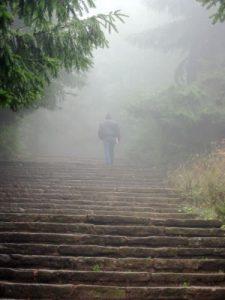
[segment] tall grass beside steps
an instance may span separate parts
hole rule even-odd
[[[179,190],[183,197],[192,200],[193,206],[193,210],[208,219],[220,219],[225,223],[225,145],[223,142],[223,145],[217,148],[209,155],[199,155],[192,159],[192,161],[186,164],[181,166],[174,172],[169,175],[169,179],[173,186]]]

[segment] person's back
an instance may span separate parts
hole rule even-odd
[[[114,140],[118,139],[119,141],[120,137],[119,128],[118,124],[114,121],[110,119],[106,119],[103,123],[100,124],[99,131],[99,135],[100,139],[105,140]]]
[[[120,138],[120,132],[118,124],[114,121],[112,120],[111,115],[107,114],[105,119],[103,123],[100,124],[98,134],[100,139],[103,141],[104,145],[105,155],[105,159],[107,164],[112,165],[114,160],[114,147],[118,140],[119,142]]]

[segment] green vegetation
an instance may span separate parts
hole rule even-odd
[[[223,145],[218,147],[209,155],[202,156],[204,155],[197,156],[190,162],[180,167],[174,172],[170,176],[171,183],[177,188],[179,189],[183,196],[193,200],[193,204],[198,213],[204,216],[208,219],[217,218],[225,222],[225,175],[224,177],[225,169],[225,146]]]
[[[43,0],[38,1],[4,0],[0,4],[0,63],[1,67],[0,80],[0,159],[12,158],[18,151],[19,139],[17,130],[19,122],[23,116],[40,107],[45,107],[49,109],[55,109],[65,96],[64,87],[69,85],[73,86],[79,86],[83,84],[83,72],[88,70],[92,65],[92,53],[97,48],[109,47],[105,34],[106,30],[110,32],[113,30],[117,31],[115,24],[117,20],[123,21],[124,16],[118,11],[112,12],[107,15],[100,14],[95,16],[89,14],[90,10],[95,8],[95,0],[51,0],[47,1]],[[10,111],[21,111],[13,116]]]
[[[213,142],[217,141],[224,137],[225,119],[225,104],[224,99],[219,97],[223,92],[224,76],[218,73],[218,75],[212,74],[208,77],[204,77],[196,83],[183,86],[172,86],[165,90],[157,93],[145,101],[139,102],[129,107],[129,114],[136,120],[136,130],[135,139],[133,142],[133,157],[141,151],[143,154],[142,158],[146,161],[158,165],[175,165],[180,163],[194,154],[210,151]]]
[[[196,0],[201,3],[206,7],[209,9],[212,8],[216,8],[217,11],[216,12],[213,16],[213,21],[214,23],[219,22],[224,22],[225,20],[225,1],[223,0]]]
[[[18,135],[16,128],[17,121],[13,124],[7,125],[1,125],[0,138],[0,160],[6,160],[10,159],[15,158],[15,155],[18,154],[19,150],[19,143],[17,139],[17,135]]]
[[[191,287],[189,286],[191,285],[190,282],[186,281],[182,283],[184,284],[180,285],[185,288]]]
[[[0,39],[1,43],[0,62],[1,67],[0,82],[0,107],[9,108],[15,111],[24,107],[32,106],[38,100],[43,96],[46,84],[50,82],[52,77],[56,77],[61,69],[68,71],[74,70],[78,72],[87,70],[92,64],[92,54],[93,50],[99,47],[107,47],[108,43],[104,33],[104,28],[111,30],[117,30],[115,24],[116,19],[123,21],[123,16],[119,11],[113,12],[107,15],[88,16],[89,9],[96,7],[94,0],[68,0],[64,1],[58,0],[51,0],[47,1],[43,0],[38,1],[2,0],[0,6]]]
[[[93,267],[92,271],[93,269],[93,272],[102,272],[102,266],[98,264],[97,264]]]
[[[177,66],[174,76],[174,84],[157,92],[153,92],[149,97],[137,101],[128,107],[128,114],[134,125],[133,131],[135,135],[131,141],[130,154],[135,160],[136,156],[140,161],[140,152],[144,162],[152,165],[175,166],[197,153],[211,152],[212,144],[224,138],[225,126],[225,74],[223,66],[225,62],[225,40],[221,37],[225,32],[224,26],[218,25],[212,25],[208,15],[195,1],[178,0],[168,1],[151,1],[148,5],[161,12],[166,9],[171,14],[171,21],[163,26],[149,30],[132,40],[141,47],[155,49],[161,51],[170,51],[181,55],[181,59]]]
[[[136,87],[130,86],[130,96],[123,84],[124,79],[117,66],[110,75],[107,67],[103,73],[97,79],[102,82],[102,78],[108,76],[109,85],[96,94],[102,102],[95,105],[104,111],[104,101],[116,103],[125,98],[129,104],[121,115],[125,116],[125,131],[133,133],[128,137],[127,150],[130,156],[136,161],[158,166],[176,166],[197,153],[210,153],[213,145],[224,138],[225,126],[225,51],[225,26],[217,23],[225,21],[225,1],[199,0],[153,0],[145,2],[147,6],[166,17],[167,23],[163,22],[161,26],[146,31],[131,38],[132,42],[139,47],[165,53],[171,52],[176,56],[177,66],[174,73],[174,80],[170,80],[168,85],[157,89],[149,85],[144,91],[145,85]],[[60,0],[39,1],[3,0],[0,5],[0,62],[1,66],[0,83],[0,119],[6,120],[9,111],[20,111],[28,113],[40,107],[55,109],[65,95],[65,86],[69,87],[66,92],[84,84],[83,73],[91,67],[93,62],[92,54],[94,49],[108,47],[105,31],[117,30],[115,26],[117,20],[123,21],[124,15],[117,11],[104,15],[90,15],[95,5],[95,0]],[[0,122],[0,152],[2,157],[10,157],[17,149],[17,128],[18,116],[10,118],[10,122]],[[86,112],[92,104],[92,100],[77,105],[77,117],[81,111]],[[143,71],[143,77],[152,76],[148,63]],[[167,70],[175,63],[168,60]],[[208,17],[214,15],[214,26]],[[160,76],[159,83],[155,84],[159,86],[162,80]],[[202,5],[212,10],[207,11]],[[106,63],[111,64],[111,57]],[[37,140],[34,133],[32,138]]]
[[[179,168],[169,176],[173,185],[180,190],[182,196],[192,200],[194,206],[184,209],[188,212],[196,212],[208,219],[217,218],[225,222],[225,179],[224,175],[225,167],[225,145],[215,148],[215,144],[219,143],[224,139],[225,125],[225,75],[224,70],[225,56],[224,27],[216,23],[225,21],[225,1],[198,0],[209,9],[210,13],[204,11],[196,3],[183,0],[179,1],[175,0],[170,2],[161,0],[149,4],[160,11],[166,8],[173,18],[171,23],[144,33],[135,41],[142,47],[149,47],[165,51],[183,51],[184,55],[174,74],[175,85],[153,95],[129,108],[129,113],[136,121],[137,132],[141,132],[138,142],[134,141],[134,148],[138,153],[141,145],[145,161],[150,161],[154,164],[167,166],[181,164]],[[212,26],[208,15],[212,15],[214,25]]]

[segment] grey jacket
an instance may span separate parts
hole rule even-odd
[[[102,123],[100,124],[98,134],[99,138],[104,141],[111,141],[116,142],[116,139],[120,140],[120,130],[118,124],[114,121],[110,119],[111,120],[106,120]]]

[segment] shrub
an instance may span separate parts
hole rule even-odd
[[[179,189],[182,194],[186,197],[193,200],[193,203],[197,210],[202,213],[205,217],[210,218],[218,218],[225,221],[225,175],[225,146],[224,141],[220,146],[215,149],[211,154],[205,155],[200,155],[193,158],[191,162],[181,166],[174,172],[169,176],[171,182],[175,187]]]

